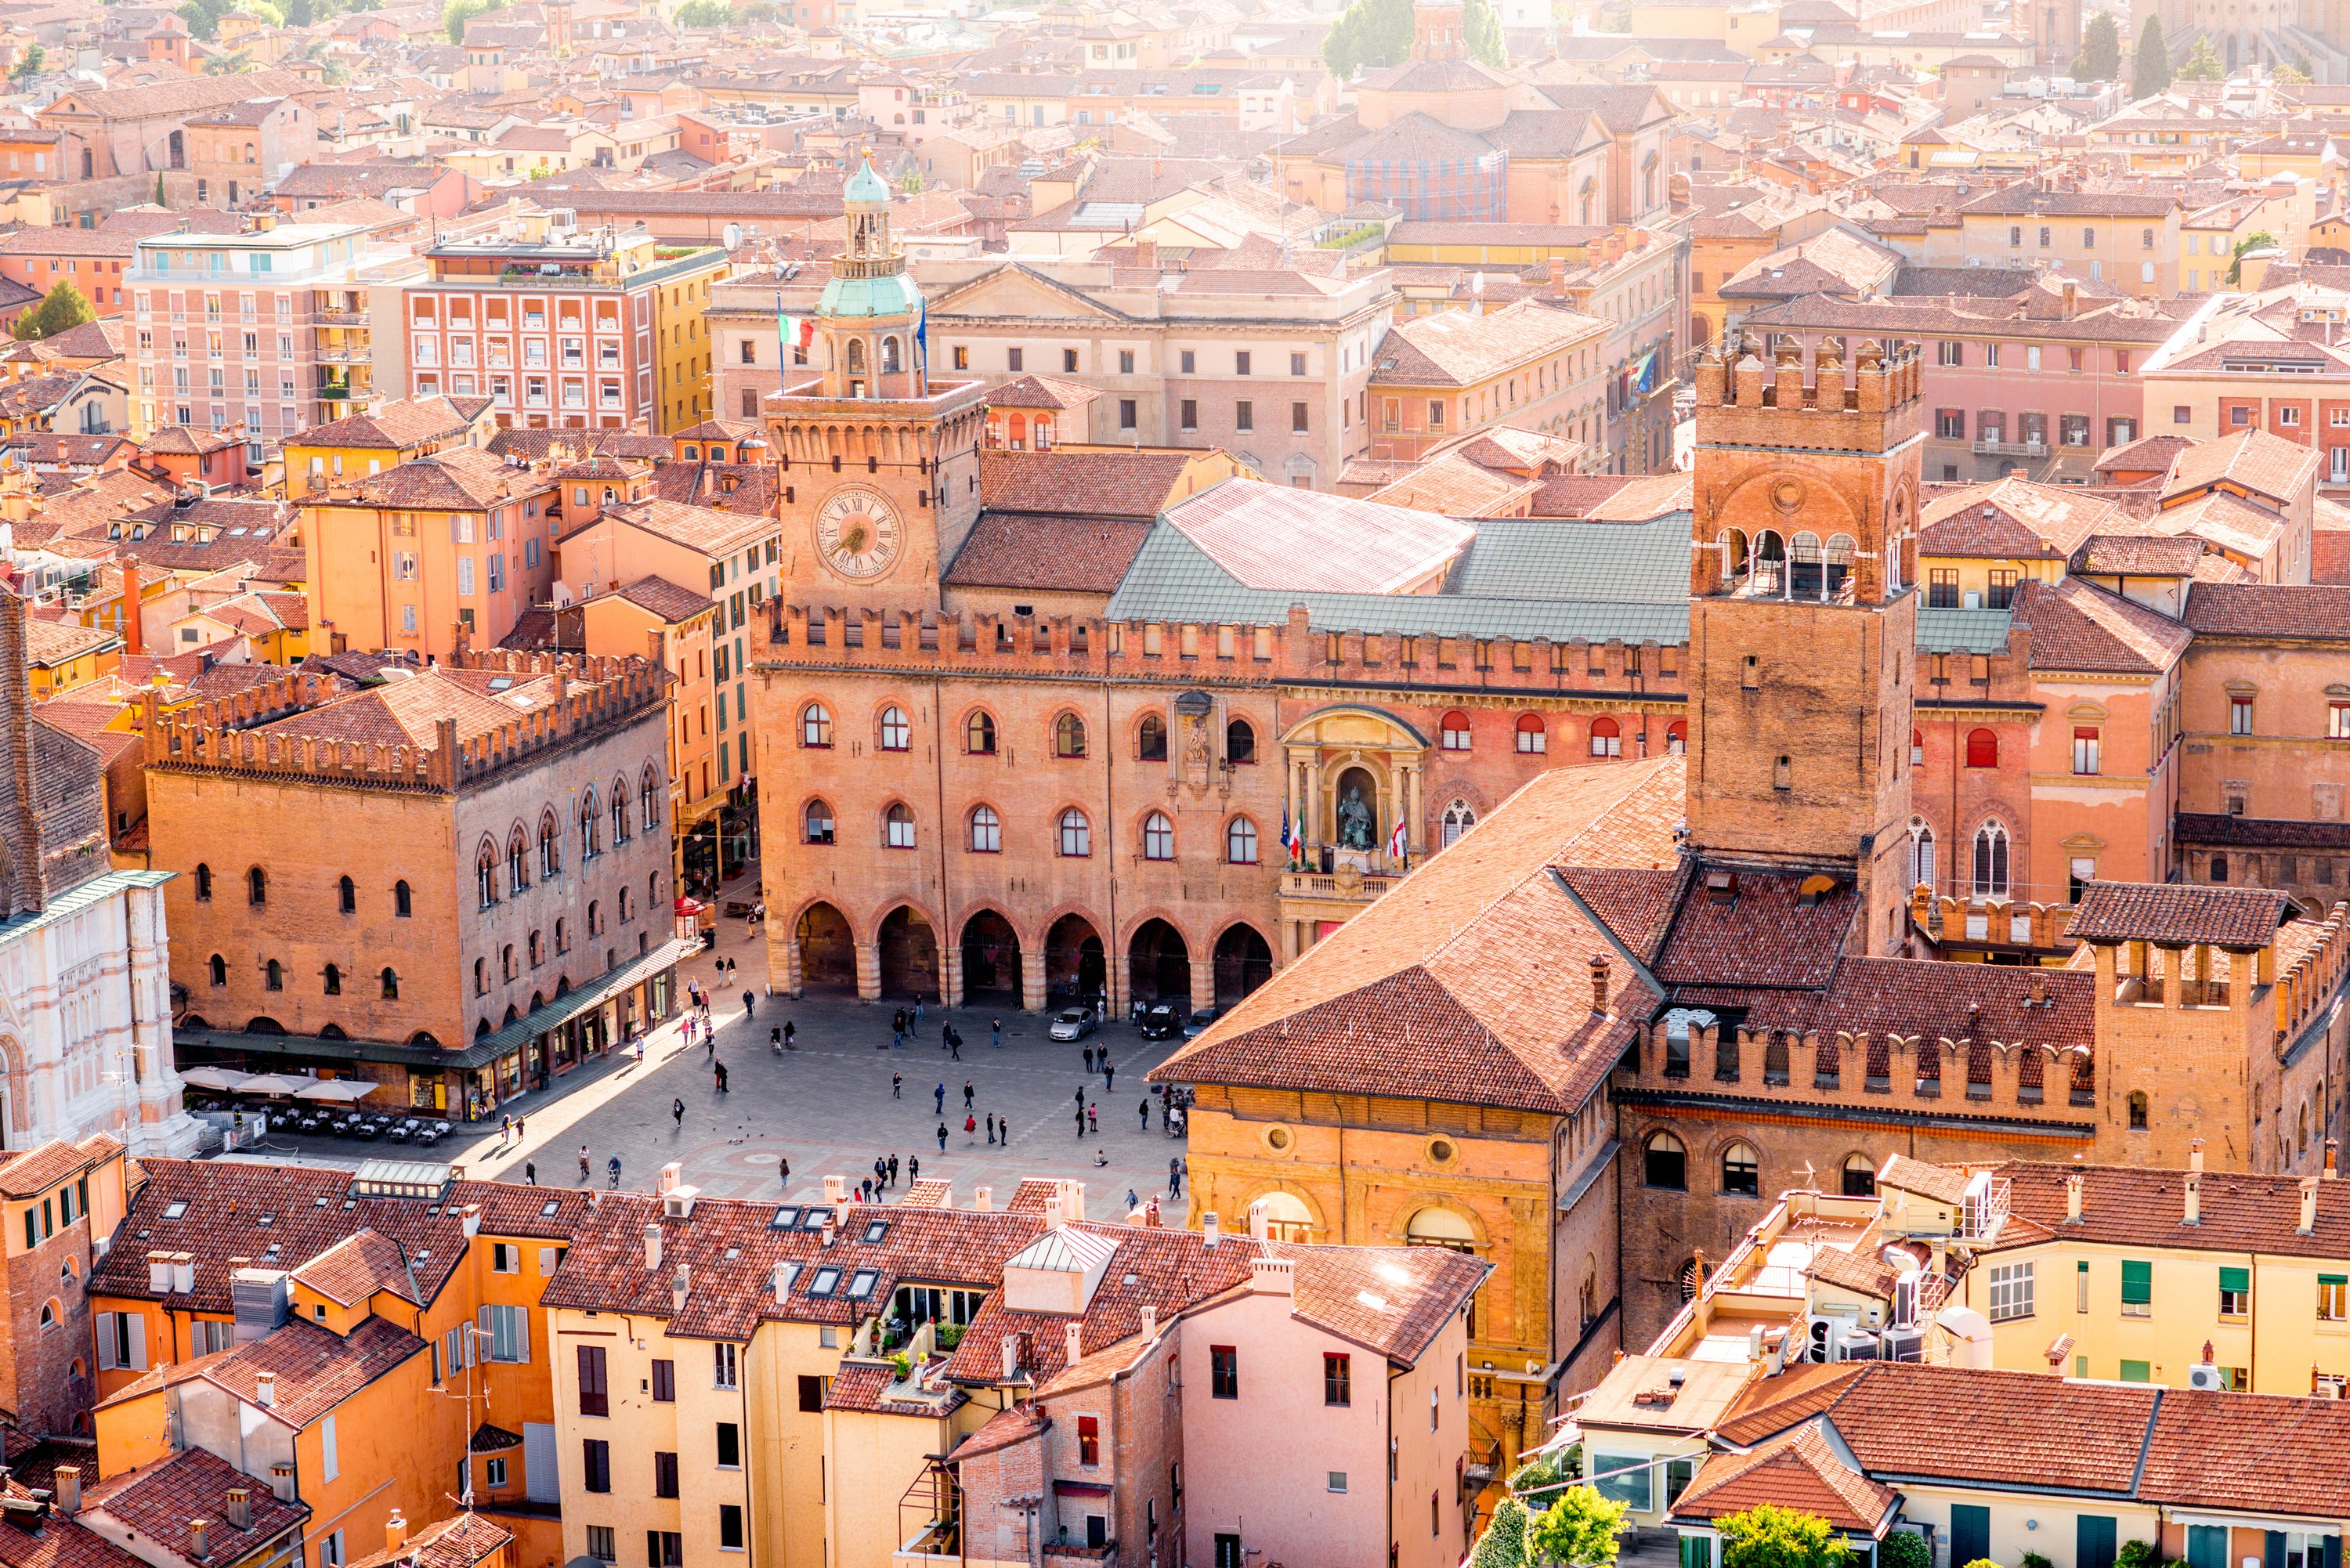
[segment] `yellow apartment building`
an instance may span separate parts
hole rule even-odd
[[[284,442],[286,494],[296,501],[338,483],[372,475],[455,444],[484,445],[495,426],[489,421],[487,401],[467,398],[463,408],[447,397],[390,400],[371,410],[312,427]]]
[[[28,618],[26,628],[32,696],[36,702],[96,680],[112,671],[120,663],[123,645],[121,637],[109,629],[86,628],[73,622]]]

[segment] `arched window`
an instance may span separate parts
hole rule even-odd
[[[541,877],[554,877],[560,870],[560,842],[554,815],[550,809],[543,815],[538,835],[540,870]]]
[[[1090,832],[1088,820],[1083,813],[1073,808],[1063,811],[1058,821],[1058,853],[1064,857],[1083,857],[1090,855]]]
[[[632,919],[631,889],[624,886],[619,891],[618,898],[619,911],[619,919],[624,924]]]
[[[38,1315],[38,1326],[44,1330],[54,1328],[57,1324],[57,1303],[53,1300],[43,1303]]]
[[[208,963],[210,983],[216,987],[225,986],[227,982],[227,969],[224,958],[219,954],[214,954],[210,957]]]
[[[1255,740],[1253,727],[1246,720],[1235,719],[1227,723],[1225,753],[1227,762],[1234,765],[1253,764],[1257,761]]]
[[[970,816],[969,846],[972,851],[977,853],[996,853],[1001,851],[1000,818],[993,807],[983,805],[974,808]]]
[[[1866,1154],[1855,1152],[1845,1157],[1841,1169],[1841,1190],[1846,1196],[1863,1197],[1874,1196],[1876,1190],[1876,1167]]]
[[[885,843],[888,847],[910,849],[915,847],[915,824],[910,810],[901,803],[893,803],[885,812]]]
[[[968,755],[994,755],[997,750],[997,732],[995,722],[985,711],[973,711],[965,722],[965,746]]]
[[[249,904],[257,907],[265,905],[267,897],[266,874],[261,867],[255,866],[249,868],[247,876]]]
[[[1519,716],[1515,723],[1515,748],[1518,753],[1527,754],[1542,754],[1546,753],[1546,729],[1542,716],[1533,713],[1526,713]]]
[[[1234,865],[1253,865],[1258,863],[1258,833],[1252,820],[1244,816],[1233,819],[1227,830],[1227,861]]]
[[[835,842],[835,822],[829,805],[821,799],[813,799],[806,804],[803,813],[804,842],[813,845],[828,845]]]
[[[2132,1091],[2127,1097],[2128,1125],[2131,1130],[2146,1130],[2149,1124],[2149,1104],[2147,1096],[2142,1091]]]
[[[1170,819],[1163,813],[1153,811],[1145,819],[1143,826],[1144,857],[1149,860],[1169,861],[1174,858],[1174,836]]]
[[[515,977],[516,970],[515,946],[509,942],[501,947],[501,978],[510,981]]]
[[[1082,719],[1076,713],[1065,711],[1056,717],[1054,727],[1054,755],[1062,758],[1082,758],[1086,753],[1086,732]]]
[[[649,832],[657,829],[660,825],[660,786],[650,764],[641,775],[639,784],[639,794],[640,822],[642,829]]]
[[[338,965],[330,962],[325,966],[323,973],[323,993],[331,996],[342,994],[342,977]]]
[[[1590,754],[1601,758],[1619,758],[1622,753],[1621,730],[1617,722],[1612,718],[1603,716],[1592,721],[1589,735]]]
[[[611,841],[615,846],[625,844],[629,840],[629,819],[625,782],[616,779],[609,805],[609,815],[611,822]]]
[[[543,938],[541,932],[535,929],[529,933],[526,943],[527,960],[529,964],[536,969],[544,960]]]
[[[868,361],[864,342],[858,338],[849,338],[846,349],[846,369],[851,375],[860,375],[866,372]]]
[[[1688,726],[1685,721],[1677,720],[1669,724],[1666,734],[1666,750],[1669,754],[1684,754],[1687,749]]]
[[[473,978],[476,995],[485,995],[489,988],[488,967],[486,959],[477,958],[474,962]]]
[[[591,938],[600,933],[604,928],[604,923],[601,918],[601,907],[599,901],[591,899],[588,906],[586,919],[588,931]]]
[[[1476,1242],[1476,1232],[1466,1217],[1449,1208],[1431,1205],[1414,1211],[1407,1223],[1404,1240],[1408,1246],[1432,1246],[1466,1253],[1472,1252]]]
[[[279,961],[273,959],[266,962],[265,970],[265,987],[269,992],[283,991],[284,973],[283,965]]]
[[[555,922],[553,933],[554,951],[558,955],[567,951],[569,947],[567,924],[566,919],[558,918]]]
[[[394,895],[395,915],[399,918],[410,918],[412,914],[412,898],[410,885],[402,879],[396,881],[393,891]]]
[[[355,913],[356,909],[356,887],[353,879],[347,875],[339,878],[338,887],[339,912],[346,914]]]
[[[201,902],[209,902],[213,896],[213,880],[211,869],[207,864],[200,863],[194,867],[194,898]]]
[[[1465,801],[1455,800],[1445,809],[1440,823],[1440,838],[1442,846],[1449,846],[1473,826],[1476,820],[1473,810]]]
[[[882,710],[879,720],[879,745],[881,750],[889,752],[907,752],[910,745],[910,725],[903,710],[894,704]]]
[[[1754,1196],[1760,1192],[1759,1157],[1752,1146],[1742,1142],[1731,1144],[1724,1152],[1721,1162],[1721,1191],[1726,1194]]]
[[[1936,882],[1936,841],[1931,826],[1921,820],[1913,820],[1910,829],[1909,887],[1923,885],[1932,888]]]
[[[893,336],[887,336],[881,341],[881,369],[883,373],[897,373],[901,368],[899,339]]]
[[[579,826],[583,860],[595,857],[602,852],[601,821],[598,802],[591,788],[584,797],[580,807]]]
[[[485,840],[477,852],[476,874],[477,885],[477,900],[480,908],[487,909],[496,901],[496,874],[497,861],[494,848]]]
[[[810,703],[802,711],[800,722],[801,744],[807,748],[828,748],[832,742],[832,720],[827,709],[820,703]]]
[[[529,852],[527,836],[518,826],[511,836],[507,849],[507,876],[509,893],[518,894],[527,888]]]
[[[1651,1136],[1643,1147],[1643,1180],[1647,1187],[1680,1191],[1686,1188],[1686,1151],[1680,1141],[1671,1134],[1660,1132]]]
[[[1966,767],[1981,769],[1996,768],[1999,764],[1999,742],[1994,732],[1987,728],[1974,728],[1968,732],[1966,742]]]
[[[1470,721],[1466,713],[1458,710],[1446,712],[1440,720],[1440,746],[1445,751],[1466,752],[1471,748],[1471,735]]]
[[[1973,892],[1977,898],[2005,898],[2010,890],[2010,837],[2004,826],[1996,817],[1985,821],[1979,828],[1973,842]]]
[[[399,996],[399,980],[395,970],[388,966],[380,971],[381,996],[385,1000],[397,1000]]]
[[[1167,734],[1163,720],[1156,714],[1149,714],[1141,719],[1137,731],[1138,759],[1144,761],[1164,761],[1167,756]]]

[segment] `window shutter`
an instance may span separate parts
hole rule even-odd
[[[2126,1305],[2151,1303],[2151,1264],[2148,1261],[2126,1261],[2121,1264],[2122,1284],[2121,1301]]]
[[[98,1346],[98,1366],[102,1370],[118,1368],[117,1339],[120,1314],[109,1312],[102,1312],[96,1314],[96,1324]]]
[[[122,1365],[130,1369],[143,1371],[148,1369],[146,1348],[146,1320],[143,1314],[122,1314],[123,1322],[127,1331],[127,1358]]]
[[[2326,1274],[2321,1273],[2318,1277],[2318,1282],[2321,1287],[2342,1287],[2350,1286],[2350,1276],[2339,1274]]]
[[[515,1360],[526,1364],[532,1360],[528,1314],[526,1308],[514,1308],[514,1331],[515,1345]]]
[[[2249,1268],[2223,1267],[2220,1271],[2220,1285],[2223,1292],[2248,1293],[2251,1287],[2251,1272]]]

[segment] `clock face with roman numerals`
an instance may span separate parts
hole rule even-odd
[[[834,492],[822,504],[816,515],[816,538],[823,557],[833,569],[849,578],[862,580],[879,577],[895,566],[904,542],[900,517],[892,504],[879,492],[861,486],[847,486]]]

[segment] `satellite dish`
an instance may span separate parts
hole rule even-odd
[[[723,232],[723,244],[730,252],[739,248],[743,244],[743,232],[740,224],[731,223],[726,224]]]

